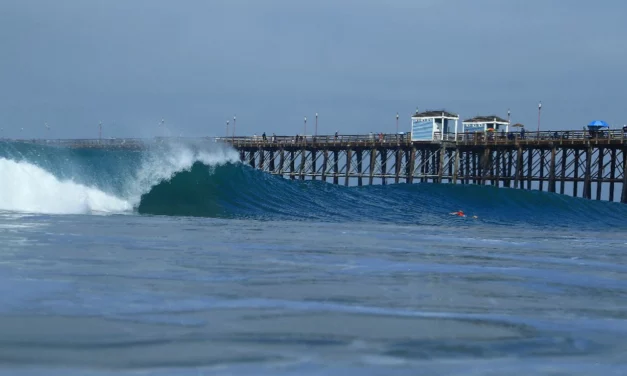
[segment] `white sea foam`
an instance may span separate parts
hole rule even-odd
[[[0,157],[0,211],[54,214],[119,213],[130,211],[139,204],[142,195],[150,191],[152,187],[173,177],[176,173],[190,169],[196,161],[209,166],[238,161],[238,153],[233,149],[216,147],[209,150],[173,144],[146,153],[138,170],[130,176],[125,177],[126,182],[123,195],[118,196],[106,192],[95,186],[90,186],[73,181],[60,179],[52,173],[26,161],[16,161]]]
[[[0,157],[0,210],[37,213],[58,214],[88,213],[96,211],[101,212],[123,212],[132,208],[128,201],[115,197],[96,188],[84,185],[68,180],[62,181],[49,172],[39,167],[24,161],[18,162]]]

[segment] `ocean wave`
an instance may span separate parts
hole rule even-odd
[[[277,220],[366,221],[430,225],[447,225],[472,226],[478,223],[499,226],[522,224],[579,228],[586,227],[621,227],[627,214],[627,206],[616,203],[594,201],[543,192],[470,185],[434,184],[403,184],[344,187],[317,181],[293,181],[258,171],[240,163],[237,151],[227,146],[186,143],[174,143],[148,147],[143,151],[79,150],[0,143],[0,210],[20,212],[55,213],[137,213],[149,215],[190,216],[221,218],[244,218]],[[468,216],[462,219],[449,214],[463,209]]]

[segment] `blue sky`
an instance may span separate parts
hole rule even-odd
[[[617,127],[627,123],[627,47],[626,1],[540,0],[344,0],[291,1],[287,0],[183,0],[178,2],[161,0],[3,0],[0,5],[0,137],[44,137],[47,133],[43,123],[50,124],[50,137],[96,137],[99,120],[103,123],[105,137],[156,136],[162,117],[172,133],[186,135],[224,135],[226,120],[237,114],[237,134],[273,133],[290,135],[303,132],[303,116],[308,116],[308,133],[312,133],[314,113],[319,112],[319,133],[342,133],[395,132],[395,113],[401,114],[401,130],[409,129],[409,115],[416,109],[449,109],[464,118],[492,113],[505,117],[509,107],[514,121],[536,128],[538,100],[543,100],[542,129],[579,129],[592,119],[602,119]]]

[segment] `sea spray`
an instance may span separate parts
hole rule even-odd
[[[124,212],[132,208],[129,202],[106,193],[96,188],[87,186],[68,180],[60,180],[50,173],[37,166],[24,161],[20,162],[0,158],[0,176],[2,180],[0,184],[0,210],[9,211],[54,214],[59,214]]]

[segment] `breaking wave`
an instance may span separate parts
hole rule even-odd
[[[452,211],[462,209],[471,216],[477,215],[477,222],[497,225],[528,224],[572,227],[599,226],[622,226],[627,215],[627,206],[615,203],[593,201],[542,192],[467,185],[429,184],[401,184],[358,187],[343,187],[316,181],[293,181],[254,170],[240,163],[238,153],[233,149],[217,144],[172,144],[149,147],[141,151],[99,150],[78,150],[10,143],[0,143],[0,210],[7,211],[59,214],[110,213],[138,213],[148,215],[191,216],[226,218],[247,218],[276,220],[369,221],[432,225],[451,224],[472,225],[473,221],[448,215]]]

